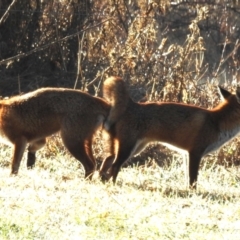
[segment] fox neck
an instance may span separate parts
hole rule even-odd
[[[233,136],[233,137],[237,135],[240,130],[240,104],[236,102],[229,103],[230,102],[224,102],[214,109],[212,111],[213,116],[216,122],[218,122],[218,125],[221,132],[232,132]]]
[[[216,150],[223,145],[232,139],[240,133],[240,109],[238,105],[237,104],[237,108],[230,106],[232,105],[226,104],[222,104],[221,106],[217,108],[212,111],[215,118],[218,123],[219,131],[216,141],[209,145],[205,151],[205,155],[206,154],[215,150]]]
[[[240,126],[237,127],[233,129],[226,130],[221,130],[218,135],[217,139],[206,148],[203,155],[207,154],[218,149],[223,145],[235,137],[235,136],[239,134],[240,130]]]

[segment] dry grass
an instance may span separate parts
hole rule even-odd
[[[2,147],[0,153],[0,201],[0,233],[1,239],[87,239],[196,239],[238,239],[240,234],[239,171],[236,166],[228,169],[217,165],[209,169],[203,164],[199,178],[199,189],[196,193],[185,189],[183,167],[173,163],[171,167],[165,168],[160,168],[155,165],[122,169],[119,175],[118,182],[115,187],[111,183],[103,184],[96,178],[91,182],[83,179],[83,172],[77,161],[60,151],[47,159],[46,149],[39,152],[37,165],[34,170],[26,170],[24,159],[18,176],[14,177],[9,176],[10,169],[5,158],[9,158],[11,154],[10,149]]]

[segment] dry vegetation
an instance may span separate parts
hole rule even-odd
[[[94,95],[101,95],[101,83],[108,75],[120,75],[127,81],[132,98],[137,101],[170,101],[190,103],[212,109],[219,101],[216,85],[220,84],[230,90],[234,90],[239,83],[240,35],[240,1],[198,1],[189,1],[105,0],[101,1],[79,0],[23,0],[13,1],[1,0],[0,5],[1,14],[0,21],[0,94],[6,96],[28,91],[44,86],[56,86],[75,87],[89,92]],[[57,137],[53,137],[45,149],[39,151],[36,169],[27,171],[23,160],[18,177],[9,177],[9,167],[12,151],[4,146],[0,146],[0,239],[238,239],[240,232],[239,175],[240,150],[237,138],[218,151],[204,158],[202,162],[199,180],[199,188],[197,192],[186,190],[182,156],[159,145],[151,146],[139,156],[133,159],[131,166],[120,171],[118,183],[114,187],[110,182],[104,185],[96,178],[93,182],[85,181],[79,164],[65,150]],[[98,135],[94,148],[97,159],[103,158],[103,143]]]

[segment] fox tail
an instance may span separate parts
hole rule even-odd
[[[104,124],[104,129],[109,130],[113,124],[117,122],[126,109],[128,104],[128,102],[130,99],[125,83],[121,77],[117,77],[113,76],[115,77],[110,77],[105,80],[103,84],[103,96],[110,104],[111,105],[111,109],[107,119]]]

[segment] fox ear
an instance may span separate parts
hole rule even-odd
[[[218,86],[219,88],[219,90],[224,99],[225,99],[229,98],[232,94],[228,91],[224,89],[220,86]],[[240,94],[240,89],[239,92]]]

